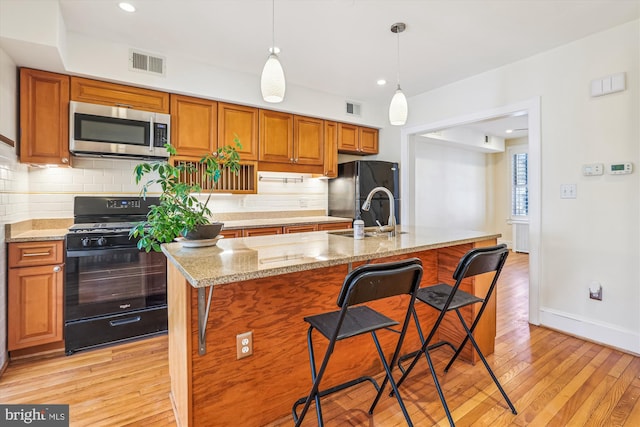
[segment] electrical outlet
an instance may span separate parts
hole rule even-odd
[[[252,331],[243,333],[236,335],[237,351],[237,360],[253,355],[253,346]]]
[[[589,285],[589,295],[590,299],[601,301],[602,301],[603,293],[603,289],[600,283],[596,281],[592,281]]]

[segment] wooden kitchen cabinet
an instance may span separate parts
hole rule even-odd
[[[292,164],[294,159],[293,152],[293,116],[292,114],[260,109],[259,114],[259,162],[267,162]]]
[[[326,223],[318,224],[318,231],[339,230],[352,228],[352,222],[339,222],[337,223]]]
[[[9,243],[9,265],[7,303],[8,309],[8,350],[11,351],[63,341],[63,241],[58,241]]]
[[[200,98],[171,94],[171,144],[176,148],[178,155],[200,159],[205,153],[214,151],[217,147],[217,102]]]
[[[218,102],[218,147],[229,145],[234,145],[233,142],[236,134],[237,135],[243,148],[237,150],[242,161],[253,161],[258,160],[258,142],[259,110],[258,108]]]
[[[323,163],[324,167],[323,173],[324,177],[333,178],[337,177],[338,161],[338,123],[333,121],[324,121],[324,159]]]
[[[25,68],[21,68],[19,85],[20,89],[19,146],[20,162],[25,163],[69,165],[70,161],[69,144],[69,77],[64,75]]]
[[[241,229],[236,229],[224,230],[224,229],[218,234],[223,235],[225,239],[242,237],[243,235],[243,230]]]
[[[309,232],[318,231],[318,224],[306,224],[302,225],[296,225],[284,226],[283,229],[284,234],[298,233],[305,232]]]
[[[378,129],[365,127],[343,123],[338,123],[338,151],[343,153],[367,155],[378,153]]]
[[[77,77],[71,77],[71,100],[75,101],[114,106],[120,106],[147,111],[163,113],[169,113],[169,94],[165,92],[112,83]]]
[[[314,173],[323,173],[324,148],[324,135],[323,120],[267,110],[260,110],[259,165],[259,170],[270,171]]]
[[[372,128],[363,127],[359,127],[358,132],[359,130],[360,153],[365,154],[377,154],[379,150],[378,147],[378,129]]]
[[[242,235],[243,237],[262,236],[281,234],[283,233],[283,227],[262,227],[260,228],[246,228],[242,230],[243,234]]]

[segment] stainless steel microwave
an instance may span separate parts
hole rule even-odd
[[[70,138],[69,149],[71,153],[78,156],[123,157],[143,159],[165,159],[170,157],[164,145],[170,142],[170,114],[142,111],[123,107],[92,104],[72,101],[70,105]]]

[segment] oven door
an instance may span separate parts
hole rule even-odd
[[[65,322],[91,318],[99,316],[123,313],[134,310],[163,306],[167,304],[166,289],[166,258],[163,253],[139,251],[135,246],[126,248],[67,251],[65,286]]]

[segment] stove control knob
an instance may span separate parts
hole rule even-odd
[[[91,241],[90,238],[86,237],[85,237],[81,239],[81,243],[83,247],[89,247],[91,245]]]
[[[107,239],[103,238],[105,237],[101,237],[97,239],[97,245],[100,246],[105,246],[107,243]]]

